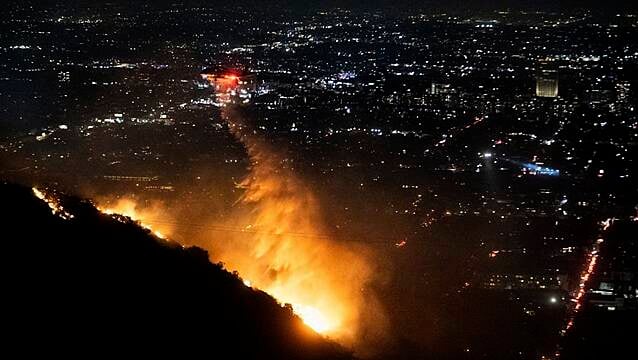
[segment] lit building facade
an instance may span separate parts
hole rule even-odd
[[[558,96],[558,70],[556,65],[554,61],[548,60],[540,61],[537,67],[536,80],[536,96],[541,97],[549,97],[553,98]]]

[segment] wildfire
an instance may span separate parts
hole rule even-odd
[[[360,289],[371,277],[369,266],[363,257],[352,249],[332,242],[321,236],[312,236],[322,233],[318,224],[317,205],[312,195],[294,178],[279,178],[280,174],[264,167],[273,165],[262,159],[240,186],[246,190],[235,213],[236,224],[227,224],[220,229],[241,229],[247,231],[230,231],[224,235],[229,241],[219,241],[219,233],[202,245],[212,252],[215,261],[223,261],[228,269],[238,271],[245,286],[261,289],[276,298],[282,305],[291,304],[294,313],[300,317],[306,325],[319,333],[328,335],[349,345],[354,341],[361,319],[365,300]],[[104,202],[97,208],[104,214],[126,216],[153,232],[158,238],[166,239],[156,224],[170,224],[170,221],[161,221],[169,216],[160,206],[148,207],[140,205],[131,198],[124,198],[112,203]],[[372,301],[368,306],[371,312],[377,311]],[[170,234],[172,229],[160,228]]]
[[[285,301],[291,304],[294,312],[311,328],[320,333],[328,333],[336,329],[340,325],[340,321],[334,313],[321,311],[317,307],[295,302]],[[153,230],[152,226],[145,223],[144,218],[149,210],[140,210],[133,200],[127,199],[122,199],[111,208],[96,207],[101,212],[108,215],[118,215],[127,217],[137,222],[141,226],[151,231],[156,236],[162,239],[166,239],[164,235],[158,230]],[[35,196],[46,203],[49,207],[54,215],[57,215],[66,220],[72,219],[74,216],[66,211],[56,198],[43,192],[33,186],[32,190]],[[285,284],[279,284],[279,285],[265,290],[279,299],[296,299],[296,296],[291,296]],[[243,283],[248,287],[252,287],[251,281],[243,279]]]
[[[246,148],[251,164],[248,174],[239,185],[244,193],[222,223],[215,221],[209,227],[214,233],[204,231],[202,236],[192,236],[186,240],[208,250],[214,261],[222,261],[227,269],[238,272],[246,286],[262,290],[277,299],[282,305],[289,304],[295,313],[312,329],[358,351],[373,351],[385,334],[386,319],[376,299],[366,290],[373,279],[373,271],[366,248],[359,244],[347,244],[331,240],[324,228],[319,205],[313,194],[293,172],[283,168],[283,155],[257,136],[231,106],[222,107],[222,114],[233,134]],[[104,207],[104,212],[123,214],[144,224],[171,223],[162,219],[180,221],[160,211],[147,212],[144,206],[138,206],[135,201],[123,200]],[[230,76],[222,79],[222,84],[235,83],[238,78]],[[171,235],[171,229],[159,228],[162,232]],[[225,94],[227,89],[222,88],[218,94]],[[179,241],[179,232],[172,237]]]
[[[239,211],[235,214],[238,221],[250,221],[249,226],[225,226],[224,229],[246,229],[247,231],[228,232],[231,242],[208,241],[204,244],[214,255],[216,261],[223,261],[229,269],[239,271],[245,286],[258,288],[270,294],[282,304],[291,304],[294,313],[316,332],[332,336],[347,343],[351,342],[355,334],[363,301],[359,288],[369,276],[367,264],[351,250],[320,238],[298,237],[297,233],[316,234],[316,219],[314,199],[303,191],[294,180],[281,181],[264,174],[254,174],[259,169],[253,169],[252,173],[242,185],[247,190],[240,203],[254,208],[246,212]],[[111,203],[104,202],[97,208],[104,214],[126,216],[154,233],[158,238],[166,239],[161,230],[171,233],[171,229],[156,230],[156,223],[166,224],[167,213],[157,206],[153,208],[141,206],[131,198],[125,198]],[[299,189],[300,193],[288,193],[287,188]],[[216,233],[214,239],[220,238]]]
[[[227,242],[211,241],[208,246],[230,269],[236,270],[254,286],[270,294],[281,302],[291,304],[294,312],[310,327],[320,333],[325,334],[349,346],[359,340],[357,336],[362,327],[372,333],[380,333],[384,320],[375,300],[364,294],[363,290],[372,279],[372,269],[363,249],[356,249],[349,245],[330,240],[322,224],[319,204],[313,194],[295,174],[282,167],[283,156],[255,134],[231,106],[223,109],[223,115],[235,137],[245,146],[251,161],[250,172],[239,185],[244,191],[230,222],[222,225],[238,228],[250,228],[252,233],[230,234]],[[370,322],[375,322],[372,330]]]
[[[51,210],[53,215],[57,215],[63,219],[68,220],[72,219],[74,216],[65,210],[64,207],[60,204],[58,199],[51,195],[47,194],[41,190],[40,190],[33,186],[32,190],[35,196],[39,199],[43,201],[48,205]]]
[[[236,270],[243,276],[249,275],[242,280],[246,287],[256,287],[270,294],[284,304],[291,304],[294,313],[300,317],[307,325],[317,332],[325,334],[334,334],[342,323],[345,312],[343,306],[338,306],[324,299],[320,301],[314,301],[315,294],[311,293],[310,288],[319,285],[325,286],[325,279],[318,279],[316,275],[324,271],[319,268],[310,269],[311,265],[307,264],[308,268],[294,274],[287,274],[285,279],[277,279],[275,272],[280,271],[284,268],[292,268],[295,259],[305,259],[304,251],[314,251],[308,248],[296,249],[291,239],[287,239],[281,244],[279,240],[284,229],[278,224],[276,230],[242,233],[242,238],[257,236],[258,249],[224,249],[218,260],[224,261],[231,269]],[[165,235],[148,223],[162,217],[162,211],[156,208],[152,209],[140,206],[132,198],[123,198],[108,206],[99,206],[98,210],[107,215],[119,215],[127,217],[135,221],[141,226],[153,232],[157,237],[165,239]],[[269,253],[264,247],[276,246],[283,245],[274,253]],[[248,261],[242,263],[239,258],[255,261],[257,266],[250,266]],[[326,297],[333,296],[329,289],[323,288]],[[254,229],[253,225],[247,225],[245,229]],[[244,245],[250,246],[252,244],[242,241]],[[263,221],[255,221],[263,226]],[[294,250],[301,254],[293,254]],[[312,281],[319,281],[315,285]],[[254,282],[247,278],[254,279]]]
[[[314,330],[320,333],[325,333],[336,326],[330,323],[329,319],[326,318],[320,311],[315,308],[310,306],[298,305],[293,305],[294,312],[301,317],[304,322]]]
[[[163,212],[158,206],[144,208],[140,208],[134,200],[128,198],[124,198],[119,200],[114,204],[96,207],[101,212],[108,215],[119,215],[127,217],[138,223],[142,227],[152,232],[158,238],[166,240],[167,238],[164,234],[170,234],[170,228],[165,223],[161,224],[163,226],[151,225],[147,223],[161,217]],[[161,227],[161,230],[156,228]]]

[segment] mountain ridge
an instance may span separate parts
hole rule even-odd
[[[3,182],[0,186],[0,197],[3,201],[0,211],[5,231],[2,256],[5,300],[3,316],[9,344],[19,344],[22,351],[41,350],[46,353],[93,355],[105,352],[120,354],[189,354],[211,355],[215,358],[243,358],[347,359],[353,356],[335,343],[313,332],[292,311],[290,305],[282,306],[264,292],[245,286],[237,274],[226,271],[221,263],[212,264],[206,251],[196,247],[184,248],[175,242],[161,240],[128,218],[108,216],[100,213],[89,201],[59,194],[55,194],[66,211],[74,216],[68,220],[60,217],[28,188]],[[41,345],[28,347],[21,344]]]

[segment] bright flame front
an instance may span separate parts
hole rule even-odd
[[[113,203],[104,201],[104,205],[97,206],[98,210],[107,215],[121,215],[130,218],[144,228],[150,231],[157,237],[163,239],[167,239],[166,234],[171,234],[170,222],[162,221],[167,219],[167,215],[164,209],[160,206],[156,204],[146,207],[138,205],[136,201],[131,198],[122,198]]]
[[[221,109],[231,132],[245,147],[251,162],[249,172],[239,186],[244,191],[242,196],[223,221],[209,223],[212,232],[206,231],[206,224],[198,227],[204,230],[199,238],[188,237],[189,244],[196,244],[208,250],[215,262],[222,261],[227,269],[238,272],[246,286],[263,290],[283,305],[290,304],[294,312],[311,328],[319,333],[327,335],[344,345],[356,348],[369,345],[381,337],[387,323],[377,300],[364,290],[373,278],[373,271],[364,247],[350,243],[341,243],[327,238],[320,208],[314,195],[302,180],[291,171],[284,168],[284,154],[259,138],[251,128],[242,122],[242,116],[234,113],[233,106]],[[166,223],[163,219],[180,220],[169,213],[145,213],[134,204],[121,203],[108,207],[145,224],[156,222],[146,220],[149,215],[161,224]],[[162,233],[171,236],[171,231],[161,228]],[[361,329],[365,328],[366,338],[360,337]]]
[[[317,332],[321,333],[325,333],[332,329],[336,328],[336,324],[332,324],[320,311],[315,308],[310,306],[296,305],[292,304],[295,313],[310,327]]]

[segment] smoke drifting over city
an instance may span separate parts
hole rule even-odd
[[[321,207],[311,189],[282,164],[282,157],[253,131],[250,125],[242,121],[240,112],[224,109],[224,116],[233,134],[246,146],[251,162],[250,172],[239,185],[245,192],[242,196],[229,226],[253,231],[248,233],[231,235],[228,242],[210,242],[211,248],[230,269],[236,269],[244,278],[281,301],[292,304],[293,308],[312,327],[349,345],[359,342],[367,342],[367,346],[373,345],[373,340],[379,341],[385,326],[382,310],[370,287],[376,272],[373,261],[373,253],[362,244],[338,242],[330,238],[322,221]]]

